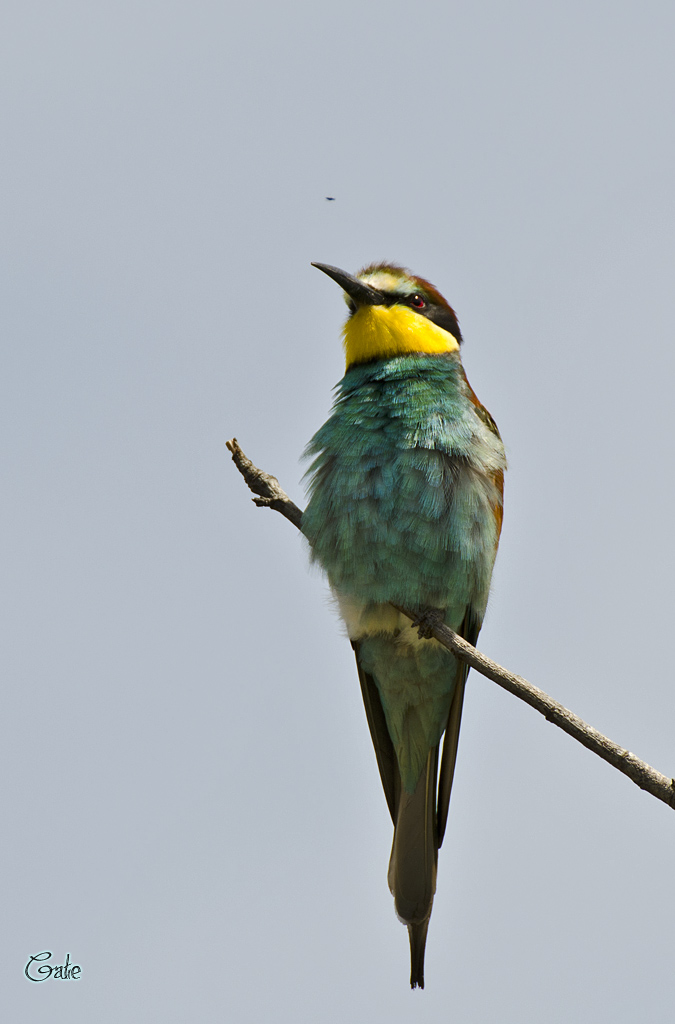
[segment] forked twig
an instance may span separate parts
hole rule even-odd
[[[430,619],[425,628],[439,643],[471,667],[531,706],[550,721],[632,780],[636,785],[675,809],[675,782],[605,736],[537,687],[523,678],[508,671],[481,653],[446,625]],[[256,505],[271,508],[279,512],[300,530],[303,513],[282,489],[276,478],[260,470],[246,457],[235,438],[226,443],[235,464],[250,489],[257,496],[252,499]],[[414,621],[419,617],[404,608],[397,609]]]

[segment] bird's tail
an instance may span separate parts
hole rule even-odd
[[[435,747],[429,753],[425,767],[412,794],[401,790],[398,804],[388,878],[390,890],[394,896],[396,912],[400,920],[408,925],[411,951],[411,987],[424,987],[424,954],[428,925],[435,891],[438,844],[436,814],[436,780],[439,748]]]

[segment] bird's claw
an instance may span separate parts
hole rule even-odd
[[[428,608],[416,615],[412,622],[412,628],[418,628],[418,637],[421,639],[429,639],[433,638],[433,628],[444,622],[444,615],[443,610],[435,608]]]

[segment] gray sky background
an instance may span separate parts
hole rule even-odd
[[[481,648],[669,775],[675,773],[675,688],[673,684],[673,355],[675,10],[670,2],[584,2],[258,3],[23,0],[3,5],[0,24],[2,334],[1,475],[4,682],[0,728],[2,922],[0,988],[3,1020],[15,1022],[432,1022],[460,1024],[673,1024],[675,815],[491,683],[472,674],[427,954],[427,989],[410,993],[407,940],[385,883],[391,829],[366,725],[351,651],[298,535],[280,516],[253,507],[224,447],[231,435],[302,504],[300,452],[329,410],[332,387],[343,374],[341,291],[308,264],[316,259],[354,270],[372,259],[391,258],[432,279],[459,312],[468,378],[501,427],[510,457],[504,534]],[[22,976],[28,956],[47,949],[82,966],[82,979],[31,984]]]

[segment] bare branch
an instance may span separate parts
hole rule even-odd
[[[675,781],[659,772],[633,754],[612,741],[541,690],[523,678],[508,671],[481,653],[446,625],[430,616],[424,619],[423,629],[458,658],[532,707],[550,721],[632,780],[636,785],[675,809]],[[258,497],[253,499],[257,505],[270,507],[281,513],[300,530],[303,513],[281,488],[276,478],[259,470],[244,454],[236,440],[232,439],[226,443],[236,465],[249,487]],[[420,617],[403,608],[397,608],[416,624]]]
[[[292,501],[280,486],[277,478],[258,469],[243,452],[236,439],[233,438],[225,443],[237,468],[251,491],[258,496],[252,499],[255,504],[260,507],[269,507],[279,512],[287,518],[296,528],[300,529],[302,517],[302,511]]]

